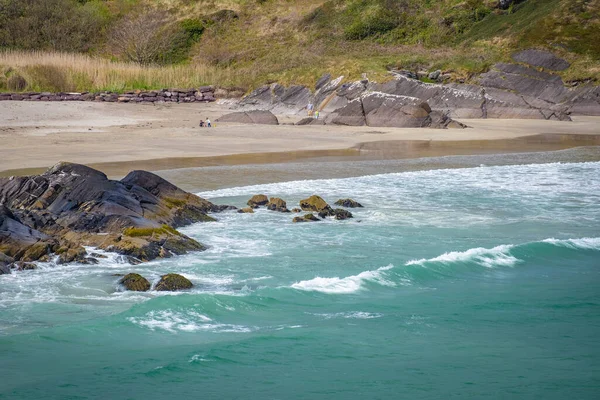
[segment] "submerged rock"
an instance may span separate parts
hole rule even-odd
[[[257,208],[260,206],[266,205],[269,201],[268,197],[266,195],[262,194],[257,194],[259,195],[255,195],[250,199],[248,200],[247,205],[253,208]]]
[[[305,214],[304,216],[294,217],[292,221],[293,223],[304,222],[310,222],[321,221],[311,213],[307,213],[309,214]]]
[[[144,292],[149,290],[151,286],[150,282],[142,276],[136,273],[129,273],[119,280],[119,283],[125,286],[126,289],[132,291],[142,291]]]
[[[188,279],[178,274],[172,274],[162,275],[160,281],[156,284],[155,290],[160,291],[173,291],[189,289],[194,286]]]
[[[353,199],[348,198],[346,199],[341,199],[337,200],[334,204],[340,206],[348,208],[362,208],[363,206],[359,203],[353,200]]]

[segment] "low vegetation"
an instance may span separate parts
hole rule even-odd
[[[565,80],[600,80],[600,0],[516,0],[501,8],[496,0],[163,0],[0,0],[0,48],[8,49],[0,54],[0,90],[59,90],[64,91],[149,89],[154,88],[197,86],[207,84],[248,89],[269,82],[312,84],[325,72],[354,79],[366,72],[371,79],[386,79],[389,68],[417,70],[442,69],[458,81],[467,81],[496,62],[509,60],[514,51],[525,48],[547,48],[570,61],[573,66],[562,74]]]

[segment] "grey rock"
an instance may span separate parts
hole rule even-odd
[[[513,60],[531,65],[533,66],[540,67],[556,71],[562,71],[569,68],[570,64],[566,60],[562,59],[547,51],[532,49],[521,51],[512,55]]]
[[[237,123],[254,124],[275,125],[279,124],[277,117],[270,111],[264,110],[252,110],[248,111],[236,112],[224,115],[217,120],[217,122],[228,122]]]

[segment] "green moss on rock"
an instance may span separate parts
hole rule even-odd
[[[151,286],[150,282],[142,276],[136,273],[129,273],[120,280],[119,283],[125,286],[127,290],[134,291],[148,291]]]
[[[172,274],[162,275],[160,281],[156,284],[155,290],[160,291],[173,291],[189,289],[193,287],[193,284],[186,278],[178,274]]]

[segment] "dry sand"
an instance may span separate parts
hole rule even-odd
[[[400,158],[463,154],[556,150],[579,146],[600,145],[600,117],[578,117],[572,122],[533,120],[462,120],[472,129],[452,130],[327,126],[292,126],[301,116],[279,116],[283,125],[275,126],[228,124],[218,124],[212,128],[198,128],[199,119],[210,118],[213,122],[221,115],[230,111],[226,105],[212,104],[167,104],[155,105],[73,102],[20,102],[0,101],[0,175],[36,173],[60,161],[69,161],[91,165],[104,171],[111,176],[120,176],[135,168],[158,170],[199,166],[281,162],[301,159]]]

